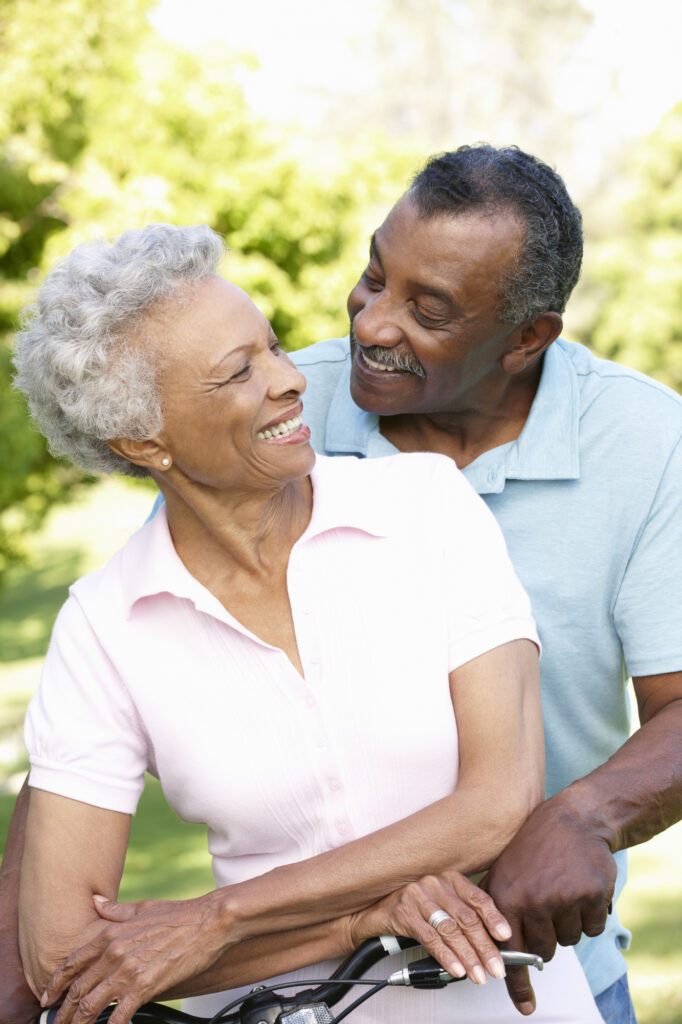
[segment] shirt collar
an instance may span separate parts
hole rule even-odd
[[[166,506],[162,504],[152,519],[133,535],[121,552],[123,584],[128,615],[137,601],[145,597],[166,593],[192,601],[198,610],[207,612],[215,617],[231,623],[233,619],[220,602],[188,571],[174,547],[168,524]],[[311,475],[313,487],[313,508],[310,522],[296,544],[300,544],[326,531],[341,528],[354,528],[377,537],[385,537],[391,528],[391,512],[369,499],[362,486],[362,477],[357,478],[358,467],[356,459],[340,460],[317,455]]]
[[[339,459],[318,455],[311,475],[313,487],[313,509],[310,523],[297,543],[301,543],[323,532],[339,528],[353,528],[377,537],[384,537],[390,534],[399,517],[397,512],[388,508],[386,502],[377,501],[376,490],[369,485],[365,486],[365,473],[372,473],[371,467],[367,470],[363,461],[356,458]]]
[[[524,428],[516,440],[486,452],[464,469],[464,473],[479,493],[501,493],[507,479],[579,479],[579,438],[580,398],[577,377],[560,338],[550,346],[543,358],[543,368],[537,392]],[[353,453],[366,457],[393,454],[397,449],[380,434],[377,415],[363,411],[354,402],[350,393],[350,364],[348,360],[339,378],[328,412],[325,439],[325,450],[330,453]]]
[[[161,504],[153,518],[132,536],[121,552],[124,593],[129,614],[137,601],[145,597],[166,593],[192,601],[198,610],[207,612],[219,619],[232,622],[232,618],[219,601],[188,571],[174,547],[169,529],[165,504]]]
[[[350,389],[351,368],[350,359],[347,359],[339,376],[333,396],[328,409],[325,433],[325,451],[331,454],[352,454],[364,457],[375,457],[380,455],[395,454],[398,450],[380,434],[378,415],[362,410],[352,399]]]
[[[486,452],[462,470],[479,493],[501,493],[507,479],[526,480],[579,479],[579,442],[580,398],[578,382],[570,359],[560,340],[550,346],[543,358],[543,366],[538,389],[525,424],[518,438],[511,442]]]

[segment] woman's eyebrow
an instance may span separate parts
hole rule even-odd
[[[228,351],[210,370],[209,373],[215,373],[222,367],[224,363],[233,357],[252,351],[253,347],[253,343],[246,343]]]

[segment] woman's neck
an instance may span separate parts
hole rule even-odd
[[[270,574],[287,565],[291,548],[307,527],[312,513],[312,485],[310,476],[290,482],[277,491],[219,492],[192,485],[181,490],[162,486],[166,503],[170,531],[177,553],[189,571],[211,590],[219,589],[221,581],[236,575],[260,576]]]

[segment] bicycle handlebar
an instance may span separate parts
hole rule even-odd
[[[387,978],[370,980],[361,977],[368,969],[387,956],[420,945],[414,938],[384,936],[367,940],[357,949],[326,979],[310,979],[315,987],[301,990],[291,995],[285,995],[279,990],[300,985],[301,980],[272,986],[255,986],[247,995],[239,997],[210,1018],[197,1016],[154,1002],[143,1004],[131,1018],[131,1024],[336,1024],[366,999],[388,985],[406,985],[418,988],[440,988],[463,979],[449,975],[433,957],[428,956],[396,971]],[[540,957],[522,952],[503,950],[499,953],[507,966],[527,965],[542,970],[545,964]],[[334,1018],[329,1010],[356,984],[372,986],[369,990]],[[57,1007],[42,1011],[38,1024],[53,1024],[58,1011]],[[99,1014],[95,1024],[106,1024],[116,1005],[111,1005]],[[237,1010],[229,1013],[237,1005]]]

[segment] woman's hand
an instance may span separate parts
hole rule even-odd
[[[65,997],[54,1024],[90,1024],[102,1009],[114,1001],[119,1004],[110,1019],[112,1024],[126,1024],[141,1005],[208,967],[228,946],[218,918],[211,913],[210,895],[197,899],[178,901],[147,900],[136,903],[123,904],[95,895],[94,902],[99,916],[110,922],[94,939],[68,957],[51,978],[41,1000],[43,1006],[53,1005],[65,993]]]
[[[477,984],[486,983],[486,969],[492,977],[501,978],[505,976],[505,967],[494,940],[503,941],[511,937],[511,928],[488,895],[457,870],[449,869],[437,875],[426,876],[398,890],[372,906],[351,916],[349,924],[351,946],[356,947],[369,937],[385,934],[403,935],[416,939],[441,965],[447,972],[456,977],[468,977]],[[433,928],[428,919],[439,909],[451,916]]]

